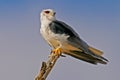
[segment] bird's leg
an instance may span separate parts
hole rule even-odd
[[[59,55],[59,57],[62,53],[62,49],[61,48],[57,48],[55,49],[50,52],[56,54],[54,55]]]

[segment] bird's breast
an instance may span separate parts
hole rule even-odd
[[[60,46],[61,46],[61,47],[65,45],[67,41],[67,39],[69,36],[65,34],[57,34],[51,31],[49,27],[44,27],[46,26],[42,27],[41,27],[40,31],[45,40],[46,40],[51,47],[56,48]]]
[[[43,37],[51,47],[56,48],[60,45],[58,37],[55,35],[57,34],[55,34],[48,28],[45,29],[41,28],[40,31]]]

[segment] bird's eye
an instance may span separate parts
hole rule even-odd
[[[49,11],[45,11],[45,13],[49,14],[51,12]]]

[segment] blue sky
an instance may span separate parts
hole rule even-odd
[[[68,56],[65,58],[60,58],[56,64],[54,68],[48,77],[47,80],[56,80],[54,79],[63,80],[71,80],[75,79],[88,80],[88,79],[93,80],[116,80],[120,79],[120,75],[119,77],[120,72],[119,67],[120,69],[120,62],[119,64],[120,58],[119,59],[120,53],[119,48],[120,42],[120,36],[119,38],[120,30],[120,1],[118,0],[73,0],[75,1],[69,0],[60,0],[58,1],[52,0],[0,0],[0,80],[8,80],[6,79],[13,80],[33,80],[34,78],[37,74],[40,68],[42,61],[46,61],[50,52],[51,49],[39,33],[40,23],[39,16],[40,18],[39,14],[42,10],[47,8],[51,8],[55,10],[57,14],[56,15],[57,19],[65,22],[70,25],[77,31],[81,38],[94,47],[95,47],[104,51],[104,55],[110,62],[106,65],[93,65],[73,58]]]

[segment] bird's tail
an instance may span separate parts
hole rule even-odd
[[[99,55],[97,55],[91,51],[92,55],[88,53],[86,53],[79,51],[73,50],[75,51],[71,50],[73,51],[70,51],[70,53],[66,53],[66,54],[71,55],[71,56],[81,60],[85,61],[89,63],[95,64],[99,63],[103,64],[107,64],[108,60],[101,56],[99,56],[103,54],[101,53],[102,54],[99,53]],[[97,54],[99,52],[99,50],[98,51],[97,53],[97,50],[96,48],[95,51]],[[94,49],[93,48],[93,50],[94,50]]]
[[[99,56],[100,56],[104,53],[103,52],[97,49],[90,46],[89,47],[88,49],[93,53]]]
[[[94,57],[96,57],[101,60],[107,63],[108,61],[106,58],[102,57],[103,52],[97,49],[90,46],[89,46],[88,50],[92,53]]]

